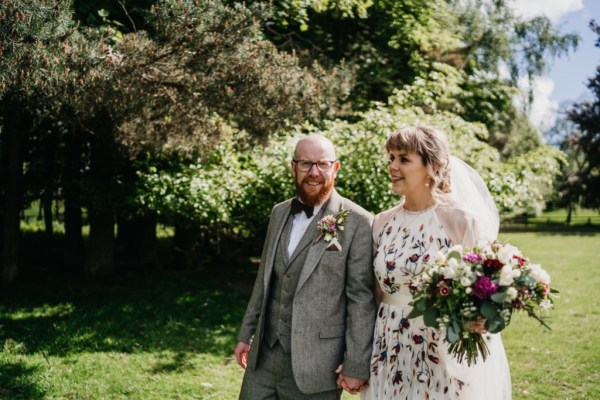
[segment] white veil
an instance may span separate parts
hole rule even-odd
[[[451,181],[451,196],[459,205],[467,209],[475,216],[480,236],[478,239],[482,239],[493,240],[497,239],[499,227],[499,215],[494,201],[485,183],[481,177],[476,171],[463,161],[451,155],[450,159]]]
[[[449,371],[454,375],[468,383],[461,394],[462,398],[469,400],[473,399],[502,400],[511,399],[511,381],[509,368],[500,334],[485,335],[490,354],[485,362],[480,359],[476,364],[469,367],[466,363],[458,364],[456,360],[444,354]],[[494,201],[482,178],[474,169],[458,158],[450,156],[452,198],[460,207],[468,210],[475,217],[478,233],[476,239],[497,240],[499,225],[499,215]]]

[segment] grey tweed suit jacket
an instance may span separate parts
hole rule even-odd
[[[301,391],[308,394],[335,389],[337,376],[335,370],[339,364],[344,363],[343,374],[355,378],[368,379],[372,340],[376,311],[373,291],[371,214],[334,191],[323,214],[334,215],[343,209],[351,209],[350,214],[338,238],[342,251],[326,250],[330,243],[322,239],[317,243],[313,240],[303,251],[308,251],[294,296],[291,335],[291,354],[294,377]],[[264,319],[277,244],[290,211],[290,199],[275,206],[272,211],[257,277],[251,297],[244,316],[238,340],[252,344],[248,357],[248,368],[255,369],[263,336],[265,323]],[[305,234],[317,236],[317,231]]]

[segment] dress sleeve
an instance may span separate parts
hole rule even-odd
[[[373,222],[372,234],[373,236],[373,254],[375,253],[379,244],[378,242],[381,231],[387,223],[402,207],[403,203],[400,204],[392,208],[382,212],[376,215]]]
[[[437,216],[453,244],[459,244],[466,247],[472,247],[481,237],[481,230],[479,229],[477,221],[475,217],[469,210],[460,207],[455,203],[451,203],[447,205],[437,207],[436,212]]]

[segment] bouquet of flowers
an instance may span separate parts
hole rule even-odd
[[[442,330],[449,345],[449,351],[460,363],[466,358],[468,365],[475,363],[479,354],[485,360],[490,353],[481,334],[470,331],[469,326],[485,320],[485,329],[491,333],[501,332],[509,323],[514,310],[523,310],[549,329],[540,312],[549,310],[553,304],[551,293],[557,293],[550,285],[550,276],[537,264],[530,263],[515,246],[498,242],[480,242],[470,249],[464,249],[460,246],[453,246],[446,255],[439,253],[432,264],[426,266],[423,271],[411,280],[409,288],[413,296],[411,304],[413,309],[408,318],[423,316],[425,325]]]

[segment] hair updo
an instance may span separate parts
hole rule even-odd
[[[414,152],[420,156],[430,178],[429,186],[434,200],[438,204],[451,190],[451,177],[449,163],[450,152],[448,143],[445,135],[441,132],[433,128],[422,126],[407,126],[399,129],[390,135],[386,142],[386,150],[389,152],[393,150],[398,151]]]

